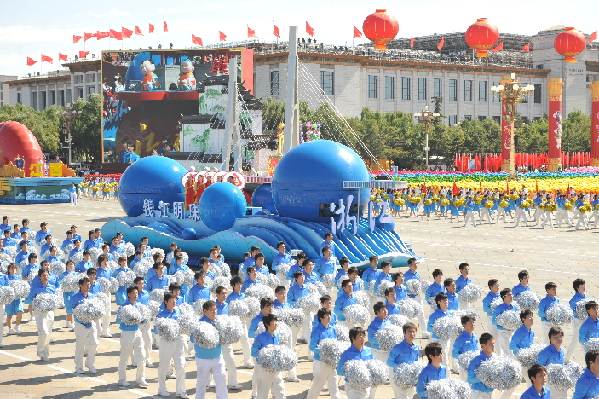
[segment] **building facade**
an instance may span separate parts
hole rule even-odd
[[[17,76],[1,75],[0,76],[0,106],[7,105],[11,104],[9,99],[10,97],[9,85],[4,82],[11,81],[18,78]]]

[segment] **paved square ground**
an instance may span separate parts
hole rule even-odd
[[[587,293],[599,298],[598,278],[599,254],[597,249],[599,230],[577,231],[568,228],[558,229],[527,227],[512,228],[512,224],[496,224],[462,228],[462,224],[434,218],[430,221],[413,217],[396,219],[397,230],[404,241],[411,242],[416,253],[426,260],[419,266],[422,277],[432,280],[431,271],[436,268],[443,269],[445,276],[457,278],[459,262],[470,262],[473,281],[484,289],[489,278],[498,278],[502,287],[512,287],[518,283],[516,273],[525,268],[531,273],[531,285],[533,290],[544,295],[544,284],[549,281],[558,283],[558,296],[565,302],[573,295],[572,281],[578,277],[586,279]],[[50,361],[46,363],[36,361],[36,329],[34,323],[23,323],[21,336],[4,336],[4,348],[0,350],[0,394],[11,398],[55,398],[114,397],[115,392],[120,398],[150,397],[157,394],[157,368],[148,368],[146,374],[150,386],[146,389],[120,389],[117,383],[117,368],[119,349],[119,327],[113,326],[113,339],[101,338],[96,363],[98,374],[81,377],[73,375],[74,333],[64,328],[65,320],[64,310],[57,310],[53,337],[56,342],[51,345]],[[22,218],[29,218],[34,229],[43,221],[48,222],[51,230],[60,242],[71,225],[76,224],[84,237],[89,229],[102,226],[106,221],[125,216],[117,201],[92,201],[84,197],[78,206],[63,204],[20,206],[0,205],[0,215],[9,215],[11,223],[19,223]],[[307,345],[298,345],[298,373],[299,383],[285,383],[287,396],[296,399],[304,398],[311,383],[313,365],[307,359]],[[238,375],[244,391],[231,391],[228,397],[248,399],[250,394],[251,370],[239,369]],[[188,393],[191,397],[195,391],[195,362],[188,362],[186,368]],[[377,389],[377,398],[393,398],[392,388],[388,385]],[[539,342],[542,332],[538,316],[535,321],[534,331]],[[241,348],[235,345],[237,365],[242,365]],[[573,360],[584,364],[582,351],[577,349]],[[478,322],[475,333],[479,335],[485,331],[484,323]],[[573,331],[567,326],[564,344],[569,343]],[[174,380],[167,380],[167,387],[174,393]],[[522,383],[516,390],[515,397],[524,391],[525,387]],[[128,370],[129,382],[134,381],[134,370]],[[207,398],[215,398],[214,389],[208,389]],[[155,351],[151,356],[157,365],[158,355]],[[427,344],[427,340],[418,340],[422,348]],[[482,315],[482,307],[479,302],[475,307]],[[330,397],[324,390],[321,398]]]

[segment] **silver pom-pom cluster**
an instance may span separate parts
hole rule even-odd
[[[522,322],[520,318],[520,313],[516,311],[512,310],[507,310],[496,317],[497,324],[502,327],[513,332],[522,326]]]
[[[305,315],[302,309],[294,308],[280,308],[274,310],[274,314],[278,316],[279,320],[291,326],[301,326],[303,322]]]
[[[285,345],[289,343],[292,335],[290,327],[282,322],[278,323],[277,331],[279,335],[279,342],[281,345]],[[255,333],[256,336],[266,331],[264,324],[261,321],[257,326]]]
[[[194,302],[193,302],[192,306],[195,312],[195,314],[201,317],[204,313],[203,312],[203,305],[206,301],[206,299],[199,299]],[[234,301],[232,302],[236,302],[238,301]]]
[[[389,367],[383,362],[379,360],[375,359],[371,359],[365,361],[367,367],[370,372],[371,387],[374,387],[386,384],[386,383],[389,378]]]
[[[1,287],[0,288],[0,305],[7,305],[11,303],[15,300],[15,289],[9,286],[3,286]]]
[[[320,297],[316,292],[312,292],[307,295],[298,299],[296,302],[296,305],[305,312],[317,312],[320,308]]]
[[[99,284],[100,288],[101,291],[107,293],[111,292],[112,286],[112,284],[109,279],[102,277],[99,278],[95,281]]]
[[[428,289],[432,283],[430,281],[426,280],[423,280],[419,283],[421,284],[421,289],[424,294]]]
[[[117,316],[121,322],[127,325],[133,325],[140,324],[142,320],[142,315],[140,311],[136,306],[132,305],[126,305],[120,307],[117,312]]]
[[[82,322],[87,324],[99,319],[104,316],[106,312],[106,308],[105,303],[103,299],[94,297],[85,299],[82,303],[78,305],[73,309],[73,313],[76,318]]]
[[[544,349],[547,346],[541,343],[536,343],[527,348],[523,348],[516,354],[516,358],[521,365],[526,369],[530,368],[533,365],[537,363],[538,355],[540,351]]]
[[[388,319],[392,325],[402,328],[408,321],[409,323],[409,318],[405,316],[401,315],[392,315],[388,316]]]
[[[278,272],[284,275],[287,275],[291,267],[291,264],[289,263],[282,263],[278,265],[277,266]]]
[[[244,300],[246,303],[249,313],[250,316],[254,316],[260,313],[261,309],[260,308],[260,300],[256,298],[248,297],[247,296]]]
[[[520,383],[522,376],[520,363],[511,357],[501,356],[492,356],[492,357],[482,362],[475,372],[476,377],[480,379],[482,383],[492,389],[503,391],[513,388]]]
[[[149,300],[146,306],[147,306],[148,309],[150,313],[150,317],[153,318],[155,318],[160,311],[160,309],[161,303],[155,301]]]
[[[79,281],[83,276],[79,274],[72,274],[72,273],[67,275],[60,281],[62,291],[65,292],[75,292],[79,291]]]
[[[232,316],[246,317],[250,317],[249,309],[246,301],[244,300],[234,300],[229,303],[228,313]]]
[[[442,339],[449,339],[456,338],[464,331],[463,327],[459,318],[454,316],[443,316],[434,321],[433,328],[434,333]]]
[[[220,344],[220,339],[219,334],[216,328],[210,323],[203,321],[199,321],[196,329],[192,333],[195,343],[204,348],[210,349],[214,348]]]
[[[194,309],[191,305],[187,304],[183,304],[178,306],[178,308],[181,312],[181,314],[177,320],[178,321],[181,333],[184,334],[191,335],[198,326],[198,317],[194,311]]]
[[[478,301],[482,296],[482,289],[478,286],[472,283],[465,286],[459,293],[459,299],[468,303],[474,303]]]
[[[14,290],[15,299],[21,299],[25,298],[29,295],[30,291],[30,286],[28,282],[21,280],[10,280],[9,283],[10,285]]]
[[[181,335],[179,324],[175,319],[161,317],[154,320],[154,324],[159,336],[169,342],[173,342]]]
[[[272,288],[265,284],[258,283],[252,285],[246,289],[244,293],[245,293],[246,297],[251,297],[260,300],[264,298],[268,298],[273,299],[275,298],[274,291]]]
[[[219,334],[221,344],[233,344],[239,341],[244,334],[241,321],[238,316],[224,315],[218,315],[216,321],[215,326]]]
[[[470,309],[456,310],[452,310],[452,315],[461,319],[461,317],[466,315],[471,316],[478,320],[479,316],[478,312],[474,309],[472,309],[468,308]]]
[[[416,295],[422,292],[422,287],[419,280],[416,279],[412,279],[405,282],[406,287],[410,294]]]
[[[82,261],[83,261],[83,254],[81,251],[73,254],[70,259],[71,260],[73,261],[75,265],[76,265]]]
[[[94,247],[93,248],[89,248],[90,258],[91,261],[95,263],[97,263],[97,261],[98,257],[102,254],[102,250],[100,248]]]
[[[125,256],[129,257],[134,255],[135,253],[135,248],[133,244],[129,242],[123,245],[123,250],[125,254]]]
[[[557,303],[550,307],[546,312],[546,316],[550,323],[554,326],[561,326],[572,323],[573,315],[572,310],[567,304]]]
[[[220,286],[227,288],[230,284],[230,279],[224,276],[220,276],[215,278],[211,287],[211,292],[215,293],[217,288]],[[260,285],[258,284],[257,284],[255,285]]]
[[[516,296],[514,299],[523,310],[529,310],[535,313],[538,309],[540,301],[543,298],[538,294],[529,290],[530,291],[525,291]]]
[[[560,391],[565,391],[575,386],[577,381],[584,372],[584,368],[575,362],[571,362],[565,365],[559,364],[551,364],[547,366],[548,382],[553,387],[551,388]]]
[[[338,324],[334,327],[336,328],[337,336],[337,340],[345,342],[350,342],[349,335],[349,329],[344,325]]]
[[[129,286],[133,285],[134,280],[136,277],[135,273],[131,270],[127,270],[125,271],[121,271],[117,273],[116,277],[119,286]]]
[[[458,363],[463,369],[467,371],[471,362],[475,357],[479,355],[480,351],[467,351],[458,356]]]
[[[137,262],[133,268],[134,273],[139,277],[146,277],[146,276],[148,272],[152,267],[153,266],[150,261],[149,258],[143,258],[141,261]]]
[[[377,288],[376,293],[379,297],[384,298],[385,296],[385,291],[389,288],[390,288],[394,287],[394,283],[392,281],[384,280],[383,279]]]
[[[66,264],[62,262],[52,262],[50,266],[50,273],[59,276],[66,271]]]
[[[333,287],[335,283],[335,276],[332,274],[326,274],[321,277],[321,281],[324,287],[329,288],[329,289]]]
[[[365,389],[369,388],[372,384],[370,371],[367,366],[365,361],[359,360],[351,360],[346,362],[343,366],[343,370],[346,377],[348,381],[354,388],[359,389]]]
[[[370,309],[371,307],[371,303],[370,298],[367,292],[365,291],[364,291],[353,292],[352,296],[356,299],[357,303],[358,304],[366,308],[366,309]]]
[[[492,301],[489,306],[492,311],[494,312],[497,306],[504,303],[503,299],[500,297],[498,297]],[[512,303],[513,305],[513,302]]]
[[[267,372],[276,373],[290,370],[297,366],[297,356],[295,351],[284,345],[268,345],[260,350],[256,359],[256,362],[262,366]]]
[[[395,385],[399,386],[400,388],[407,389],[417,386],[418,377],[422,370],[428,363],[421,361],[417,361],[411,364],[405,363],[399,364],[394,370],[393,374],[393,378]]]
[[[350,343],[346,341],[340,341],[336,339],[332,338],[326,338],[319,342],[318,348],[320,353],[321,361],[330,366],[336,368],[342,353],[350,347]]]
[[[315,282],[317,283],[310,283],[306,284],[306,286],[311,293],[315,293],[319,296],[326,295],[328,291],[326,287],[320,282]]]
[[[585,352],[585,353],[590,351],[593,350],[599,350],[599,338],[591,338],[584,344],[583,345]]]
[[[467,382],[454,378],[443,379],[431,381],[426,387],[427,397],[430,399],[469,399],[471,396],[471,389]]]
[[[597,302],[595,298],[590,296],[587,296],[586,298],[576,303],[576,308],[575,312],[579,319],[583,322],[588,318],[588,313],[585,308],[586,303],[593,301]]]
[[[189,269],[183,273],[184,277],[183,280],[183,284],[189,286],[189,287],[193,287],[195,283],[195,279],[194,278],[195,276],[193,270]],[[228,285],[229,284],[225,285],[228,286]]]
[[[400,314],[409,318],[410,319],[417,317],[422,311],[422,307],[419,303],[412,299],[407,299],[396,302],[400,308]]]
[[[43,313],[54,310],[59,307],[61,300],[56,294],[46,293],[42,293],[33,298],[32,304],[34,311],[38,312]]]
[[[168,292],[168,290],[158,288],[153,290],[152,290],[149,295],[149,300],[155,301],[160,303],[164,302],[164,294]]]
[[[390,325],[380,329],[376,332],[374,337],[379,345],[380,349],[387,352],[391,351],[395,345],[399,344],[404,338],[402,328],[394,325]]]
[[[141,316],[140,324],[144,324],[149,322],[152,316],[151,315],[151,311],[149,307],[145,304],[138,304],[138,308],[140,312]]]
[[[153,248],[150,250],[151,256],[152,259],[154,255],[154,254],[159,253],[164,259],[165,255],[164,250],[161,248]]]
[[[347,323],[352,326],[364,326],[368,323],[370,319],[370,315],[367,309],[363,306],[358,304],[354,304],[347,307],[343,310],[343,314],[346,319]]]
[[[260,273],[257,273],[261,275],[261,280],[263,284],[273,289],[274,289],[281,284],[280,280],[278,276],[274,274],[270,274],[264,275]]]
[[[168,278],[169,284],[169,285],[173,284],[182,285],[184,278],[183,274],[180,272],[178,272],[173,275],[167,275],[166,277]]]

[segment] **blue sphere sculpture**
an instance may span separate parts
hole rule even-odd
[[[227,182],[216,182],[205,189],[200,198],[200,216],[204,224],[209,228],[216,231],[223,231],[232,227],[236,219],[244,216],[246,212],[246,202],[245,197],[239,188],[232,184]]]
[[[130,165],[125,171],[119,183],[119,201],[127,216],[134,217],[141,215],[143,212],[144,199],[149,199],[154,201],[154,209],[158,210],[158,204],[160,200],[170,204],[172,208],[173,202],[185,202],[185,190],[181,182],[183,176],[186,172],[185,168],[177,162],[171,159],[160,156],[151,156],[142,158]]]
[[[358,198],[358,189],[343,189],[343,181],[369,181],[370,177],[366,166],[361,158],[351,149],[339,143],[326,140],[317,140],[302,144],[291,149],[280,161],[274,170],[273,183],[274,204],[280,216],[290,217],[305,221],[326,223],[330,222],[330,216],[321,216],[320,209],[328,209],[331,203],[338,203],[342,198],[346,207],[348,195],[354,195],[353,205],[357,204]],[[365,203],[369,201],[370,189],[360,189],[360,202]]]
[[[252,206],[258,207],[262,207],[263,209],[268,210],[272,215],[277,213],[274,203],[272,185],[267,183],[261,185],[256,188],[252,195]]]
[[[186,228],[182,231],[181,236],[181,238],[185,240],[192,240],[196,238],[196,230],[193,228]]]

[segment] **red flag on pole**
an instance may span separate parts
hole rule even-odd
[[[280,35],[278,26],[274,25],[274,29],[273,33],[275,37],[280,38]]]
[[[110,37],[113,38],[117,40],[123,40],[123,33],[121,32],[110,29]]]
[[[98,31],[96,34],[97,41],[98,40],[100,40],[104,38],[109,38],[110,36],[110,32],[102,32]]]
[[[38,62],[34,60],[30,57],[27,57],[27,61],[26,65],[28,66],[32,66],[36,63]]]
[[[444,46],[445,40],[443,35],[437,46],[438,50],[441,51]]]
[[[504,42],[502,42],[498,44],[495,48],[490,51],[493,53],[494,53],[498,51],[504,50]]]
[[[149,27],[148,33],[153,33],[154,31],[154,27],[150,22]]]
[[[455,196],[458,195],[459,191],[459,189],[455,181],[453,183],[452,193],[454,197]]]
[[[59,53],[59,61],[67,61],[67,55],[66,55]]]
[[[192,41],[195,45],[196,44],[200,46],[203,46],[203,42],[201,38],[196,36],[192,34]]]
[[[354,36],[352,37],[356,38],[360,38],[362,37],[362,33],[358,28],[354,26]]]
[[[132,36],[133,32],[133,31],[128,29],[124,27],[122,27],[122,33],[124,38],[130,38]]]
[[[411,38],[410,41],[410,48],[413,48],[415,40],[416,40],[415,38]]]
[[[597,39],[597,31],[596,31],[592,33],[591,34],[589,37],[588,43],[591,43]]]
[[[79,58],[85,58],[90,52],[91,51],[79,51]]]
[[[522,50],[526,52],[530,52],[530,43],[528,43],[522,47]]]
[[[168,27],[166,21],[164,21],[163,24],[163,28],[164,32],[168,32]]]
[[[309,24],[307,20],[306,23],[306,33],[313,37],[314,35],[314,30]]]
[[[224,32],[219,31],[219,40],[222,41],[226,41],[227,36],[223,33]]]
[[[421,190],[423,194],[426,194],[427,192],[426,182],[423,182],[422,188]]]
[[[143,34],[138,26],[135,26],[135,35],[142,35],[143,37]]]
[[[84,42],[93,37],[96,37],[96,33],[84,33]]]
[[[42,54],[41,57],[41,61],[44,62],[48,62],[52,64],[53,63],[53,59],[50,57]]]
[[[248,39],[249,38],[257,38],[255,30],[252,30],[248,25],[247,30]]]
[[[79,42],[79,39],[80,41],[83,37],[81,36],[73,35],[73,43],[75,44]]]

